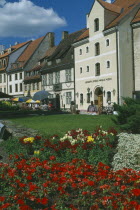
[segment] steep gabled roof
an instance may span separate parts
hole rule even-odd
[[[40,60],[44,59],[45,58],[49,57],[53,54],[57,47],[58,46],[54,46],[54,47],[49,48],[45,53]]]
[[[78,37],[87,29],[83,29],[81,30],[80,30],[70,34],[68,34],[67,38],[63,39],[57,47],[54,52],[49,58],[50,60],[53,59],[57,59],[63,57],[64,54],[68,52],[71,47],[71,46],[77,38]]]
[[[140,8],[132,21],[132,23],[135,23],[140,22]]]
[[[121,14],[117,16],[119,17],[115,18],[115,20],[113,20],[108,26],[107,25],[105,29],[108,29],[115,26],[119,24],[122,19],[126,16],[134,9],[140,7],[140,0],[116,0],[113,4],[118,6],[121,7]]]
[[[104,8],[110,11],[120,14],[121,13],[121,9],[120,5],[116,5],[109,3],[106,2],[102,0],[97,0]],[[126,0],[121,0],[124,1]]]
[[[22,43],[21,43],[11,46],[12,51],[10,52],[8,52],[8,49],[5,49],[4,52],[5,52],[2,56],[0,53],[0,58],[2,58],[8,56],[14,52],[28,43],[32,42],[31,41],[27,41]]]
[[[89,37],[89,29],[87,29],[74,41],[76,42],[80,41]]]
[[[29,45],[25,50],[19,57],[16,62],[19,62],[23,64],[19,67],[23,67],[33,54],[38,47],[40,43],[41,43],[44,38],[44,37],[45,36],[41,37],[31,42]]]

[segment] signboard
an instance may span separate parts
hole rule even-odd
[[[62,89],[62,84],[60,83],[61,84],[56,84],[53,86],[53,90],[56,91],[61,91]]]
[[[107,78],[105,79],[101,79],[95,80],[91,80],[84,82],[87,83],[98,82],[109,81],[113,79],[111,78]]]

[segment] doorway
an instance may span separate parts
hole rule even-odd
[[[56,109],[59,110],[60,110],[60,95],[58,94],[56,94]]]
[[[101,88],[102,87],[97,87],[94,92],[94,104],[98,106],[99,107],[103,105],[103,92]]]

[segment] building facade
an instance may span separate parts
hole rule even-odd
[[[62,35],[62,40],[60,43],[52,53],[46,57],[46,64],[42,67],[41,71],[42,77],[42,89],[43,89],[49,92],[50,94],[49,98],[52,99],[56,99],[54,103],[56,103],[54,105],[58,108],[64,108],[69,109],[70,107],[71,101],[75,101],[75,88],[74,67],[74,53],[72,43],[73,45],[74,40],[80,36],[85,30],[86,29],[81,30],[71,34],[68,34],[68,32],[63,32]]]
[[[27,48],[24,51],[17,59],[14,63],[12,63],[11,67],[8,72],[8,76],[9,86],[8,93],[16,97],[27,96],[32,96],[31,93],[31,91],[35,92],[34,91],[33,85],[29,85],[31,84],[31,80],[30,79],[33,75],[34,71],[31,71],[37,65],[38,62],[47,49],[53,45],[54,41],[54,34],[52,33],[47,33],[46,35],[35,40],[31,42]],[[37,85],[36,91],[41,89],[41,83],[38,88],[38,82]],[[37,72],[38,71],[35,71],[35,75]],[[31,75],[30,72],[29,74],[30,70],[31,72]],[[25,81],[25,86],[24,84]],[[26,76],[26,80],[25,78]]]
[[[140,6],[139,2],[135,0],[136,1],[131,2],[127,0],[123,2],[119,0],[116,0],[113,4],[105,2],[101,0],[95,0],[95,1],[87,17],[87,31],[80,36],[74,43],[75,65],[75,86],[76,104],[78,105],[78,109],[83,110],[87,109],[90,102],[93,101],[98,107],[102,105],[106,106],[108,101],[114,102],[119,104],[123,103],[123,97],[133,97],[134,86],[133,69],[134,60],[133,55],[133,35],[131,23],[137,12]]]

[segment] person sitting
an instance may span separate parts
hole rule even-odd
[[[113,114],[114,109],[113,106],[112,104],[111,106],[111,101],[108,101],[108,106],[106,108],[107,115],[112,114]]]
[[[51,101],[49,101],[48,106],[48,110],[52,110],[53,109],[53,105]]]
[[[94,106],[93,101],[91,101],[91,103],[88,107],[87,112],[96,114],[97,113],[97,109],[95,105]]]

